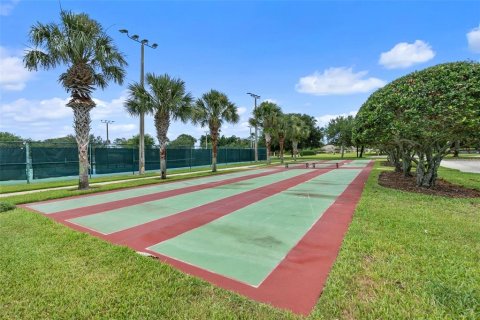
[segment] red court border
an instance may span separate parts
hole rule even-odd
[[[135,249],[147,252],[165,262],[185,272],[204,279],[215,284],[220,287],[237,292],[258,301],[264,302],[280,308],[287,309],[299,314],[308,315],[316,303],[322,291],[331,268],[341,247],[344,235],[352,219],[354,211],[374,163],[370,162],[335,201],[325,212],[322,216],[264,281],[258,288],[182,262],[146,249],[145,246],[149,246],[164,240],[151,243],[157,240],[157,235],[147,241],[139,241],[139,237],[121,239],[114,233],[110,235],[105,235],[71,223],[59,217],[55,217],[48,213],[44,215],[79,231],[83,231],[117,244],[125,244]],[[178,230],[166,237],[167,239],[209,222],[208,221],[182,231]],[[175,215],[147,223],[155,225],[159,221],[182,215],[180,213]],[[331,170],[321,170],[317,175]],[[35,212],[26,205],[21,205],[27,209]],[[208,204],[199,208],[207,209]],[[234,211],[228,210],[224,215]],[[128,229],[117,233],[128,232]],[[219,217],[211,217],[210,221]],[[230,198],[238,197],[238,194]]]

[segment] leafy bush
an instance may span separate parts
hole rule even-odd
[[[0,212],[4,212],[15,209],[15,205],[14,205],[10,203],[4,202],[0,202]]]
[[[301,156],[309,156],[316,155],[316,151],[314,150],[302,150],[300,153]]]

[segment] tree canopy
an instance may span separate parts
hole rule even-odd
[[[178,148],[182,147],[187,148],[193,148],[195,144],[198,141],[194,137],[187,134],[181,134],[175,139],[170,142],[169,141],[168,147],[174,148]]]
[[[352,135],[354,127],[354,119],[351,115],[346,117],[340,116],[334,119],[330,120],[325,130],[328,141],[328,143],[336,145],[341,147],[341,153],[343,159],[345,148],[353,146],[355,144]]]
[[[409,74],[394,81],[372,94],[360,109],[356,117],[355,139],[365,144],[378,146],[391,151],[395,150],[404,163],[415,162],[417,166],[417,185],[427,187],[434,186],[440,161],[449,151],[456,140],[471,139],[473,132],[480,132],[480,64],[476,62],[456,62],[442,64]],[[416,153],[416,157],[411,156]]]
[[[132,147],[139,148],[140,136],[141,135],[137,134],[128,139],[124,138],[118,138],[114,140],[114,144],[116,145],[130,147]],[[155,145],[155,138],[149,134],[145,134],[144,139],[144,144],[146,149],[153,148]]]

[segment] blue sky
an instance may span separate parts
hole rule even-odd
[[[373,91],[400,76],[435,64],[452,61],[480,59],[480,1],[425,1],[373,1],[369,2],[329,1],[103,1],[92,1],[61,1],[63,9],[86,13],[101,23],[128,60],[126,84],[120,86],[112,84],[104,91],[98,90],[93,93],[98,105],[92,113],[92,133],[105,138],[105,126],[99,120],[107,119],[116,121],[110,126],[110,139],[132,136],[138,132],[138,120],[127,115],[123,108],[127,84],[139,80],[140,46],[117,31],[123,28],[159,44],[158,49],[145,49],[145,71],[159,74],[166,73],[184,80],[189,91],[197,98],[212,88],[225,92],[239,108],[241,119],[240,124],[224,126],[222,134],[248,137],[247,121],[253,107],[253,99],[245,93],[253,92],[261,96],[261,101],[271,100],[279,104],[285,112],[300,112],[312,115],[323,125],[337,115],[354,114]],[[64,106],[68,96],[57,82],[58,76],[66,68],[62,67],[50,71],[28,72],[22,68],[22,53],[29,45],[27,36],[30,27],[38,21],[44,23],[59,21],[59,1],[0,0],[0,131],[8,131],[26,138],[45,139],[73,133],[71,109]],[[173,139],[181,133],[187,133],[199,138],[205,129],[174,122],[169,131],[169,138]],[[155,136],[152,117],[146,117],[146,132]]]

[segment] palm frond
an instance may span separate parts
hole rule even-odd
[[[77,77],[77,81],[66,81],[68,72],[62,74],[59,79],[69,92],[77,92],[84,95],[95,86],[105,89],[110,81],[122,84],[125,77],[125,72],[124,68],[127,64],[123,54],[114,46],[113,41],[105,32],[100,24],[85,14],[61,10],[60,15],[60,24],[52,23],[46,24],[38,23],[32,26],[29,33],[29,40],[33,44],[33,48],[24,54],[24,65],[28,70],[49,69],[64,64],[71,70],[89,70],[84,65],[88,65],[92,72],[92,76]],[[75,79],[74,75],[70,73],[70,78]],[[81,83],[83,79],[91,82]],[[71,69],[75,66],[82,66],[75,69]]]
[[[203,127],[208,126],[211,132],[218,131],[220,130],[224,122],[235,123],[239,122],[239,117],[237,108],[228,98],[224,93],[212,89],[208,92],[202,95],[202,97],[195,102],[193,114],[193,121],[195,124],[199,124]]]
[[[153,109],[152,105],[153,103],[153,99],[147,90],[138,83],[133,83],[128,86],[128,97],[124,104],[125,110],[132,116],[138,116],[143,113],[152,113]]]

